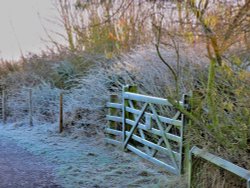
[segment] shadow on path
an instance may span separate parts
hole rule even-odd
[[[0,138],[0,188],[38,188],[36,187],[43,188],[61,188],[61,186],[57,185],[54,178],[52,165],[50,165],[47,163],[40,157],[32,154],[20,147],[10,141]]]

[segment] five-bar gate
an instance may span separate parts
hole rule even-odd
[[[109,115],[106,116],[109,121],[106,131],[107,135],[105,139],[107,143],[114,144],[120,146],[125,150],[129,150],[149,161],[162,167],[173,174],[179,175],[182,169],[183,141],[184,115],[175,109],[170,102],[166,99],[143,95],[135,93],[135,88],[127,86],[123,88],[122,99],[122,104],[117,103],[118,100],[116,96],[111,96],[111,101],[107,105],[109,108]],[[184,106],[183,101],[178,101],[179,105]],[[162,113],[168,113],[168,117]]]

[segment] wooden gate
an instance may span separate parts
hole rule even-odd
[[[182,167],[183,143],[183,135],[184,115],[178,111],[174,110],[172,104],[166,99],[143,95],[132,92],[134,89],[128,86],[124,88],[122,95],[122,104],[117,103],[118,100],[116,96],[112,96],[110,102],[106,104],[110,109],[106,119],[110,120],[106,129],[107,136],[105,139],[107,143],[114,144],[120,146],[125,150],[129,150],[145,159],[154,163],[162,167],[173,174],[180,175]],[[159,112],[168,112],[171,117],[167,117]],[[182,101],[178,101],[180,105],[184,105]]]

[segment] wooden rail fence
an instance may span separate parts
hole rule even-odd
[[[136,93],[136,87],[127,86],[123,88],[122,99],[122,104],[117,103],[119,97],[112,95],[110,101],[106,106],[110,109],[106,119],[110,120],[106,130],[107,135],[106,142],[112,144],[117,145],[123,148],[123,150],[129,150],[149,161],[162,167],[173,174],[180,175],[182,171],[183,153],[184,149],[183,144],[183,127],[185,126],[184,115],[178,111],[173,109],[173,107],[167,99],[166,99],[143,95]],[[161,114],[159,109],[164,109],[164,108],[170,111],[175,111],[175,115],[172,117],[167,117]],[[185,105],[183,101],[179,101],[179,104],[183,106]]]
[[[220,169],[224,170],[231,173],[235,175],[241,179],[245,180],[245,183],[243,183],[237,182],[241,184],[237,186],[233,185],[225,185],[226,183],[224,182],[224,186],[222,187],[245,187],[250,188],[250,171],[249,171],[234,164],[219,157],[214,155],[195,146],[190,150],[189,155],[189,171],[188,175],[189,181],[188,187],[190,188],[197,187],[197,186],[194,182],[195,180],[193,179],[194,169],[193,165],[194,161],[193,157],[198,158],[199,158],[216,166]]]
[[[34,98],[33,93],[35,92],[31,89],[27,88],[28,89],[18,90],[7,90],[0,88],[0,122],[4,124],[11,122],[9,119],[14,113],[14,116],[17,116],[21,118],[27,118],[29,126],[33,126],[34,124],[34,113],[38,113],[35,111],[39,110],[39,107],[35,99],[36,99],[43,97],[44,96],[36,96],[36,98]],[[53,105],[56,109],[58,103],[59,119],[59,130],[60,134],[62,132],[64,127],[63,126],[63,93],[60,93],[59,100],[54,100],[55,104]],[[14,95],[15,99],[19,99],[21,101],[16,101],[12,98]],[[18,105],[19,109],[16,109],[16,105]],[[48,105],[48,111],[51,110]],[[44,103],[48,103],[48,102],[49,101],[44,101]],[[13,109],[15,110],[13,113]],[[22,111],[22,113],[19,112]],[[21,120],[23,119],[18,119]]]
[[[1,92],[0,99],[0,118],[3,124],[6,124],[7,118],[7,105],[8,99],[7,101],[8,95],[9,93],[9,95],[11,94],[13,95],[17,93],[16,91],[16,93],[12,91],[11,92],[3,89]],[[33,110],[32,93],[32,89],[27,89],[27,98],[25,102],[27,102],[27,108],[29,121],[29,125],[32,126],[33,126]],[[23,100],[25,100],[24,98]],[[13,105],[15,105],[14,103]]]

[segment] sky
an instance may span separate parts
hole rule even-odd
[[[44,19],[46,18],[53,19],[57,16],[57,12],[53,6],[53,0],[0,0],[0,58],[11,60],[13,59],[17,59],[21,56],[20,50],[21,48],[24,55],[30,52],[37,53],[46,47],[46,43],[41,40],[42,38],[46,38],[45,32],[42,26],[43,25],[50,30],[56,29],[51,26],[53,25]]]

